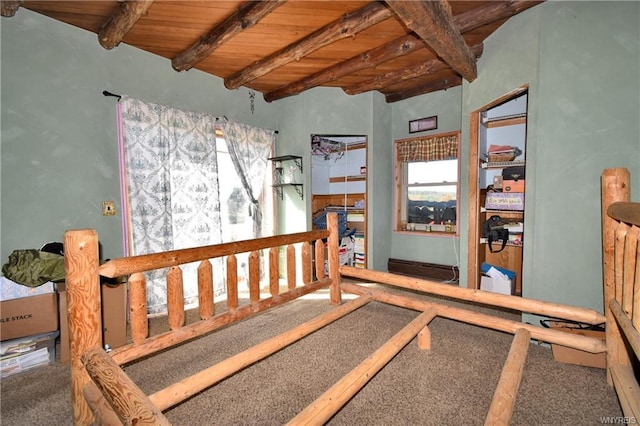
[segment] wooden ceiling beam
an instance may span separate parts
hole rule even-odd
[[[397,57],[405,55],[425,47],[424,42],[413,35],[406,35],[383,45],[348,59],[311,75],[300,80],[265,94],[264,97],[265,101],[270,102],[290,96],[298,94],[309,89],[338,79],[343,76],[348,75],[363,69],[374,67],[378,64],[382,63]]]
[[[0,15],[4,17],[13,17],[17,11],[23,3],[23,0],[4,0],[0,2]]]
[[[371,26],[390,18],[394,14],[382,2],[373,2],[357,11],[345,15],[341,18],[315,31],[308,36],[258,61],[226,78],[223,83],[227,89],[235,89],[295,60],[298,60],[321,48],[344,38],[353,37],[358,33]]]
[[[461,34],[455,27],[446,0],[434,1],[423,1],[385,0],[407,27],[417,34],[454,70],[469,82],[474,81],[477,77],[476,61],[473,54],[465,42]]]
[[[453,17],[455,26],[461,34],[468,32],[497,21],[508,18],[543,2],[543,0],[512,0],[508,1],[492,1],[481,7],[473,9],[462,14]]]
[[[117,46],[138,21],[149,9],[153,4],[155,0],[128,0],[120,2],[118,7],[105,23],[99,33],[98,36],[99,43],[106,49],[111,49]]]
[[[425,46],[425,42],[412,35],[406,35],[383,45],[343,61],[302,79],[264,94],[265,101],[270,102],[298,94],[310,89],[338,79],[361,70],[374,67],[384,62],[413,52]],[[479,8],[474,9],[453,17],[453,21],[456,28],[462,34],[476,29],[501,19],[507,18],[522,11],[541,3],[541,1],[533,1],[516,0],[508,2],[491,2]]]
[[[175,70],[180,71],[185,71],[190,69],[198,63],[212,54],[220,46],[241,32],[252,27],[268,14],[286,2],[286,0],[269,0],[267,1],[251,1],[245,4],[223,22],[215,27],[204,37],[199,41],[172,59],[172,65]]]
[[[450,78],[440,80],[414,87],[405,91],[388,94],[384,97],[387,103],[391,103],[417,96],[424,94],[459,86],[462,84],[462,78],[458,76],[453,76]]]
[[[439,59],[434,59],[396,71],[389,72],[365,81],[364,81],[342,89],[349,95],[354,95],[374,90],[379,90],[383,88],[403,81],[449,69],[449,65],[443,62]],[[479,44],[470,49],[475,58],[481,56],[483,49],[483,45]]]

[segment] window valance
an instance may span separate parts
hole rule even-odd
[[[398,161],[404,162],[423,161],[432,161],[458,158],[459,133],[455,133],[451,133],[414,138],[398,141],[396,146],[397,151]]]

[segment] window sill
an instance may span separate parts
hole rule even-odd
[[[420,230],[394,230],[395,233],[400,234],[406,235],[425,236],[448,237],[446,236],[455,237],[459,235],[455,232],[435,231],[434,230],[430,231]]]

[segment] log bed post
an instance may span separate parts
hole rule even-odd
[[[74,424],[92,424],[93,416],[88,405],[83,397],[83,389],[90,380],[81,361],[81,357],[89,348],[102,345],[101,337],[102,331],[100,282],[98,273],[99,259],[98,237],[95,230],[85,229],[68,231],[64,234],[66,281],[66,287],[70,344],[71,374],[71,393]]]
[[[327,227],[330,232],[328,240],[328,255],[329,277],[332,282],[330,288],[330,304],[335,305],[340,304],[342,301],[340,289],[339,255],[339,246],[340,244],[338,232],[338,221],[337,214],[332,212],[327,214]]]
[[[602,205],[602,237],[604,301],[604,306],[606,321],[605,331],[607,348],[607,380],[609,384],[613,384],[610,371],[611,365],[630,365],[630,360],[622,339],[620,329],[609,307],[610,301],[616,299],[615,276],[615,246],[614,241],[617,222],[608,216],[607,210],[612,203],[630,201],[630,174],[626,168],[612,168],[604,170],[601,177]]]

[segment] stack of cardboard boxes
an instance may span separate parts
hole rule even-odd
[[[15,283],[4,277],[0,277],[0,377],[4,378],[42,365],[46,365],[55,361],[55,344],[59,325],[57,297],[53,283],[49,282],[34,288]]]
[[[67,311],[66,288],[64,283],[54,284],[50,282],[33,288],[18,284],[4,277],[0,277],[0,354],[1,378],[55,362],[56,358],[56,340],[59,335],[59,362],[69,363],[69,333],[67,319]],[[101,290],[103,319],[103,343],[113,348],[125,345],[127,341],[126,321],[127,303],[126,283],[111,286],[102,284]]]

